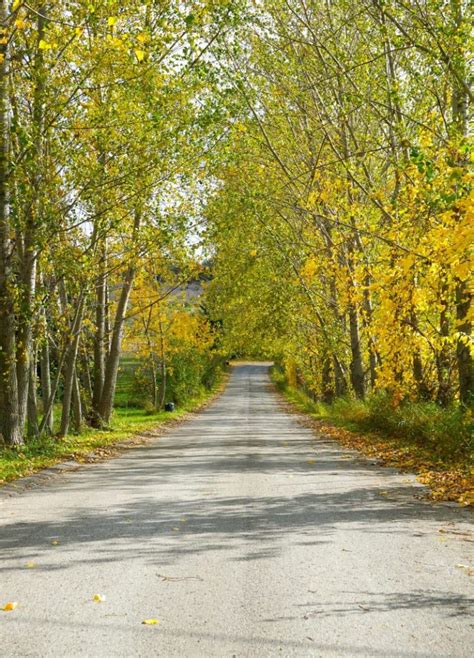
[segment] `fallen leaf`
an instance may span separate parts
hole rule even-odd
[[[95,602],[102,602],[106,601],[106,597],[103,595],[99,594],[95,594],[92,600]]]
[[[16,607],[17,609],[18,603],[16,602],[7,602],[2,608],[3,611],[13,611]]]
[[[57,540],[52,540],[51,543],[52,545],[57,546],[55,545],[60,545],[60,542]]]
[[[37,563],[30,561],[31,562],[27,562],[25,566],[30,569],[35,568],[37,567]]]
[[[147,619],[142,621],[142,624],[147,625],[156,625],[160,623],[159,620],[155,619]]]
[[[316,460],[312,459],[309,459],[307,460],[306,461],[307,464],[312,464],[316,463]]]

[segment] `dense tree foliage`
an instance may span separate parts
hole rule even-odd
[[[220,190],[208,208],[210,238],[216,244],[216,276],[211,295],[214,314],[223,320],[229,348],[249,354],[255,346],[281,358],[291,378],[299,377],[317,397],[327,400],[351,392],[362,399],[372,389],[388,391],[394,403],[406,397],[437,400],[441,404],[470,402],[473,388],[470,342],[472,314],[468,281],[472,263],[469,246],[472,235],[472,176],[468,125],[470,101],[468,37],[472,14],[463,0],[383,1],[276,0],[254,3],[253,30],[227,46],[227,73],[242,101],[242,111],[233,128],[227,160],[219,170]]]
[[[175,285],[175,274],[192,256],[186,234],[190,215],[185,215],[178,199],[202,177],[202,167],[217,138],[218,108],[212,95],[212,69],[205,64],[209,47],[234,20],[232,3],[213,1],[180,2],[67,0],[63,2],[6,0],[0,4],[1,41],[0,50],[0,400],[1,433],[8,444],[21,444],[25,437],[53,431],[55,404],[62,403],[59,436],[67,435],[72,421],[79,428],[85,416],[96,427],[110,422],[123,337],[135,275],[155,261],[157,270],[166,258],[176,263],[168,286]],[[157,304],[166,293],[166,284],[150,304]]]
[[[386,390],[395,402],[405,397],[468,404],[472,391],[470,256],[468,249],[472,219],[472,177],[468,133],[470,100],[469,5],[465,0],[194,0],[185,3],[174,0],[31,0],[0,1],[0,429],[6,444],[21,444],[26,437],[55,432],[63,436],[86,421],[97,427],[110,423],[125,331],[128,345],[141,358],[155,408],[165,401],[167,367],[179,398],[210,373],[211,353],[219,342],[223,352],[276,355],[317,396],[327,399],[350,392],[361,398],[372,389]],[[203,240],[215,266],[204,315],[177,301],[170,292],[195,276]]]

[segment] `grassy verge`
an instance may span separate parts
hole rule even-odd
[[[339,441],[344,446],[355,449],[385,465],[395,466],[402,471],[417,472],[419,481],[429,486],[434,500],[453,500],[465,505],[474,505],[473,420],[471,412],[463,413],[458,409],[443,409],[432,403],[410,402],[394,407],[386,396],[377,395],[364,402],[346,398],[337,400],[330,405],[314,401],[302,391],[287,385],[281,372],[274,368],[272,372],[273,381],[293,408],[306,414],[308,424],[314,429],[324,433]]]
[[[97,430],[86,427],[80,434],[72,435],[63,440],[50,437],[31,441],[17,449],[0,447],[0,485],[49,467],[64,460],[90,461],[88,454],[93,453],[98,459],[114,454],[119,443],[170,422],[182,419],[188,412],[195,411],[206,404],[223,386],[224,376],[213,389],[203,392],[172,412],[161,412],[150,414],[142,408],[134,407],[117,407],[114,412],[111,428],[107,430]]]

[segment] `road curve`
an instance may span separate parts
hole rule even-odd
[[[0,656],[124,656],[309,656],[440,657],[473,655],[472,581],[465,566],[473,566],[468,512],[459,508],[422,502],[414,497],[420,490],[412,478],[378,466],[324,438],[317,438],[282,409],[269,381],[266,364],[236,365],[224,394],[203,412],[161,437],[120,457],[54,477],[39,487],[0,501],[1,526],[0,603],[18,601],[17,610],[0,613]],[[95,593],[107,597],[104,602],[92,602]],[[142,625],[145,619],[158,619],[159,625]]]

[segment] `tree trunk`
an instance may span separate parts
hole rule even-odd
[[[99,405],[97,410],[100,423],[109,424],[112,414],[121,350],[121,346],[126,313],[135,274],[135,264],[131,255],[132,260],[125,274],[115,316],[110,343],[110,347],[105,366],[105,372],[103,389]],[[139,231],[141,220],[141,214],[136,210],[132,236],[132,245],[134,245]]]
[[[333,359],[334,372],[335,384],[335,393],[337,397],[341,397],[347,394],[347,383],[344,371],[338,358],[334,354]]]
[[[82,401],[81,396],[81,392],[79,380],[77,373],[77,360],[76,363],[76,367],[74,372],[73,381],[72,409],[73,413],[73,426],[75,431],[79,433],[81,429],[83,421]]]
[[[44,37],[45,14],[48,7],[44,4],[39,7],[37,15],[37,47],[35,52],[34,73],[32,139],[30,160],[31,178],[31,197],[27,201],[26,219],[20,257],[20,272],[21,284],[20,311],[18,317],[17,340],[17,371],[19,415],[20,428],[24,428],[27,412],[29,384],[30,362],[32,352],[33,332],[33,307],[36,290],[36,276],[38,251],[36,234],[41,217],[41,169],[43,165],[43,148],[44,114],[43,102],[45,77],[43,51],[38,45]]]
[[[326,357],[323,362],[322,379],[322,398],[325,403],[329,404],[333,401],[334,397],[334,393],[331,380],[331,359],[328,357]]]
[[[8,86],[8,73],[9,51],[8,39],[4,39],[7,43],[0,43],[0,205],[0,406],[0,415],[1,431],[5,442],[10,445],[18,445],[23,443],[18,404],[18,386],[16,370],[16,331],[14,278],[12,270],[11,255],[12,246],[10,239],[11,232],[9,187],[10,165],[10,136]],[[0,24],[5,25],[10,12],[8,0],[0,0]]]
[[[73,392],[76,363],[80,337],[80,332],[82,324],[84,305],[84,300],[85,296],[82,292],[78,305],[75,321],[72,325],[71,330],[71,340],[65,361],[63,398],[62,403],[62,411],[59,435],[61,437],[67,436],[69,429],[71,410],[71,404]]]
[[[28,391],[27,414],[27,419],[28,437],[35,438],[39,435],[38,417],[37,394],[37,377],[36,370],[37,368],[36,355],[33,355],[33,357],[30,361]]]
[[[472,329],[470,318],[470,309],[472,301],[472,295],[468,282],[457,279],[455,299],[458,338],[456,348],[456,355],[459,385],[459,397],[461,404],[468,405],[472,402],[474,395],[474,374],[472,357],[469,345]],[[467,54],[468,50],[463,48],[464,40],[462,34],[463,24],[465,20],[463,13],[463,6],[461,0],[451,0],[451,10],[454,22],[460,37],[454,42],[459,44],[459,50],[457,59],[458,65],[458,76],[453,79],[452,106],[453,133],[463,144],[468,137],[468,96],[467,92],[469,75],[469,67],[467,61]],[[458,163],[466,172],[469,166],[467,156],[459,153]]]
[[[443,406],[448,405],[452,397],[450,382],[450,357],[447,343],[442,343],[440,350],[437,355],[436,360],[438,381],[437,402]],[[443,307],[440,316],[440,327],[439,332],[442,339],[448,339],[450,332],[450,326],[448,314],[448,297],[449,293],[446,281],[446,275],[442,270],[441,275],[441,284],[440,289],[441,303]]]
[[[117,379],[124,323],[135,272],[134,268],[130,267],[125,275],[117,308],[112,334],[110,348],[105,367],[105,373],[104,382],[101,399],[97,410],[100,423],[109,424],[112,413]]]
[[[95,320],[96,328],[94,340],[93,384],[92,408],[94,412],[98,410],[103,391],[105,372],[105,365],[106,355],[105,350],[106,342],[106,314],[107,292],[107,276],[106,272],[107,264],[106,243],[104,238],[100,264],[100,271],[96,286],[96,307]]]
[[[363,399],[365,395],[365,380],[360,341],[359,321],[357,309],[352,303],[349,307],[349,321],[350,337],[351,353],[352,357],[350,367],[351,383],[357,397]]]
[[[51,375],[50,352],[49,340],[48,335],[46,335],[41,349],[40,366],[41,397],[42,399],[43,413],[44,415],[48,402],[51,397]],[[45,428],[49,434],[52,434],[54,422],[54,410],[51,408]]]

